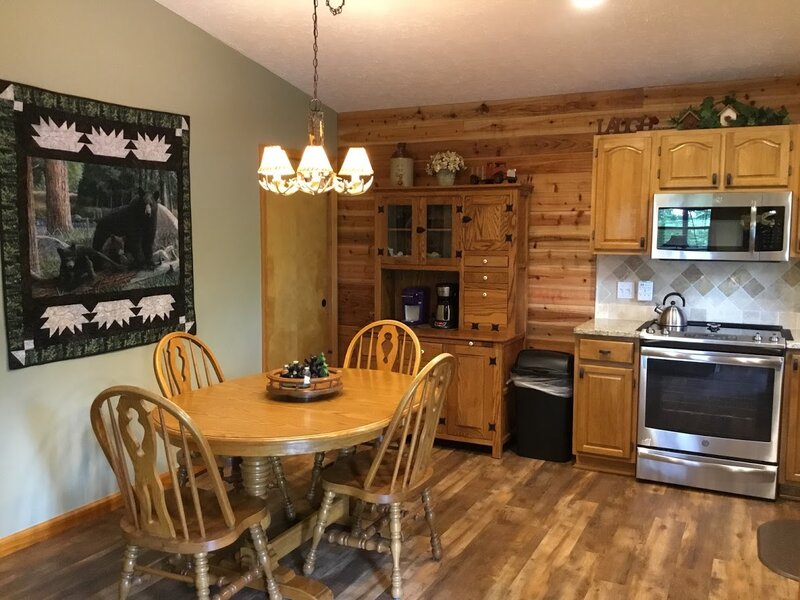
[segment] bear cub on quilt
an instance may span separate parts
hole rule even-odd
[[[92,245],[95,251],[102,252],[106,249],[108,240],[114,235],[124,239],[124,252],[130,260],[129,266],[134,268],[141,267],[154,269],[156,265],[153,259],[157,224],[159,191],[151,193],[139,188],[136,196],[129,204],[110,213],[99,220],[95,230]]]

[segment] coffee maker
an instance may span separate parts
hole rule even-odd
[[[446,329],[457,328],[458,324],[458,285],[450,283],[441,283],[436,285],[437,301],[434,320],[432,327]]]
[[[407,287],[402,290],[403,322],[409,325],[418,325],[427,322],[429,317],[428,308],[428,289],[423,287]]]

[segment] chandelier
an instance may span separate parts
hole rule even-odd
[[[298,191],[313,195],[326,193],[332,190],[345,195],[361,195],[369,189],[373,181],[373,171],[364,147],[349,148],[338,174],[334,171],[323,147],[324,137],[324,129],[322,105],[317,96],[318,78],[318,35],[317,14],[318,0],[313,0],[313,94],[310,104],[308,124],[309,143],[304,151],[296,173],[289,160],[287,153],[278,145],[265,147],[258,172],[260,185],[268,191],[283,195],[291,195]],[[334,16],[340,14],[345,4],[345,0],[337,7],[331,6],[331,0],[326,0],[326,5]]]

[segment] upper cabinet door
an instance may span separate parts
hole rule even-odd
[[[451,265],[458,266],[460,260],[459,256],[461,248],[460,231],[461,215],[457,211],[461,204],[461,195],[451,196],[431,196],[422,201],[420,211],[423,218],[421,226],[417,230],[421,244],[420,255],[422,262],[428,265]]]
[[[785,127],[757,127],[736,129],[726,133],[725,188],[774,187],[788,187],[791,144],[791,128]]]
[[[723,138],[722,132],[702,132],[693,131],[683,133],[665,134],[660,136],[659,151],[658,184],[660,189],[715,189],[721,186],[721,169]]]
[[[595,251],[643,253],[647,248],[649,205],[649,190],[651,155],[651,138],[647,136],[617,135],[596,138],[593,190],[594,247]]]
[[[410,197],[377,199],[378,253],[383,264],[416,264],[420,263],[419,248],[419,234],[417,230],[419,219],[419,203]]]
[[[516,207],[511,194],[501,194],[494,192],[483,194],[472,194],[464,196],[463,214],[461,218],[462,223],[463,251],[505,251],[511,247],[516,223]]]

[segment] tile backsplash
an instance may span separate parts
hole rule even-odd
[[[686,299],[687,317],[691,320],[710,320],[726,322],[746,322],[764,324],[778,324],[790,328],[800,328],[800,261],[778,263],[738,262],[701,262],[656,260],[637,256],[597,256],[597,282],[595,312],[596,318],[638,319],[647,320],[656,316],[653,310],[655,303],[659,303],[667,293],[674,291],[681,293]],[[637,281],[653,281],[653,302],[640,302],[636,300]],[[616,297],[618,281],[633,281],[634,300],[621,300]]]

